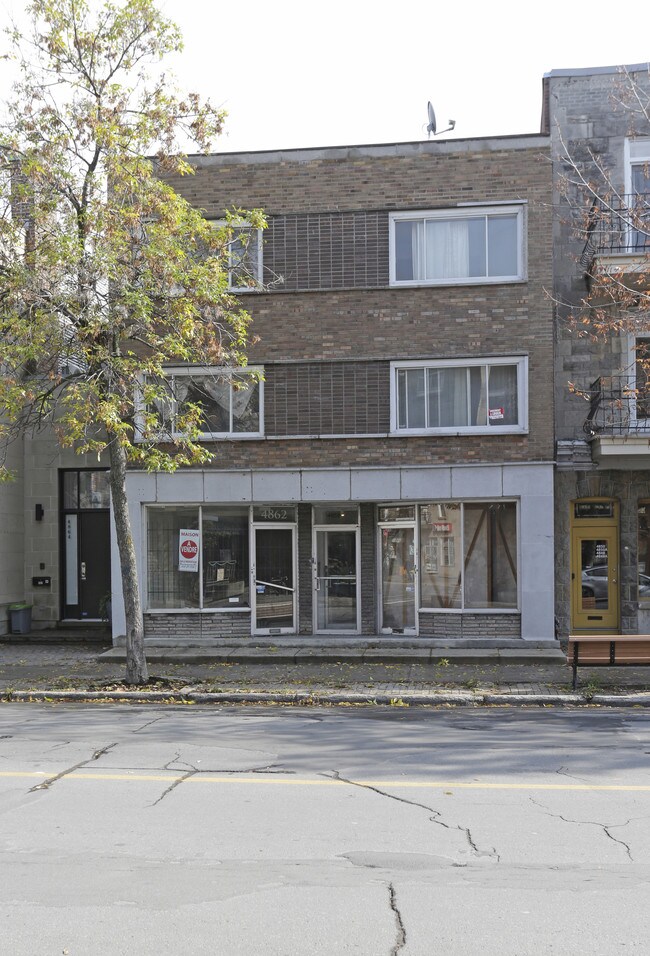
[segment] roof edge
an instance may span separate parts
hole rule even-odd
[[[282,148],[256,151],[219,151],[206,154],[188,154],[187,159],[198,166],[231,162],[278,162],[289,161],[306,162],[321,158],[352,158],[362,156],[410,156],[418,154],[442,155],[457,152],[467,152],[476,150],[523,149],[540,148],[548,145],[548,136],[543,133],[533,133],[437,140],[410,141],[393,143],[305,147]]]
[[[621,73],[647,72],[650,71],[650,62],[634,64],[625,64],[606,66],[579,68],[573,68],[555,69],[543,74],[543,78],[552,78],[594,75],[601,75]]]

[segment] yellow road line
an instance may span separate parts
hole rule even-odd
[[[359,779],[352,782],[358,786],[385,789],[498,790],[587,791],[650,792],[650,785],[580,784],[485,782],[378,780]],[[217,776],[204,771],[183,781],[183,785],[200,783],[249,785],[338,787],[351,785],[345,781],[329,778],[309,779],[261,775],[249,776],[237,773],[227,776]],[[132,773],[89,773],[77,771],[58,779],[73,780],[151,782],[174,783],[184,774],[171,775]],[[57,775],[61,771],[0,771],[0,778],[15,778],[45,781]]]

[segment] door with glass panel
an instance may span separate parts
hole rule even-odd
[[[316,632],[360,633],[358,589],[358,558],[359,554],[358,537],[358,510],[323,506],[314,509],[313,567],[314,571],[314,628]]]
[[[415,529],[415,506],[392,506],[379,508],[379,550],[381,593],[381,604],[380,611],[381,629],[386,632],[401,633],[417,633],[416,599],[417,589],[417,573]]]
[[[254,633],[295,633],[296,627],[295,525],[253,525],[253,583],[252,592]]]
[[[615,633],[620,633],[619,533],[619,503],[613,498],[585,498],[571,501],[570,524],[570,563],[571,577],[570,626],[572,631]]]
[[[614,633],[619,631],[619,584],[618,531],[616,527],[581,525],[573,528],[571,535],[571,631]]]

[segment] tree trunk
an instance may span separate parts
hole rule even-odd
[[[115,437],[110,445],[110,479],[111,497],[117,535],[126,623],[126,683],[131,684],[145,684],[148,680],[148,671],[144,648],[144,628],[136,561],[126,491],[126,453]]]

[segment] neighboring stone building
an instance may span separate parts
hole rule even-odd
[[[24,564],[25,560],[24,545],[23,463],[22,458],[22,442],[18,442],[9,447],[6,466],[15,475],[15,480],[10,483],[0,485],[0,635],[6,633],[8,628],[8,605],[24,600]]]
[[[392,633],[455,638],[553,639],[553,335],[551,221],[551,169],[548,136],[525,136],[191,157],[197,175],[172,181],[175,188],[217,222],[232,207],[264,208],[270,225],[243,253],[250,289],[242,289],[238,248],[233,249],[233,280],[253,318],[256,341],[249,354],[250,367],[264,374],[260,383],[240,372],[236,388],[228,371],[169,369],[172,419],[175,402],[202,401],[208,413],[214,464],[169,475],[132,472],[127,483],[140,566],[148,641],[290,633],[299,635]],[[117,598],[113,605],[114,635],[123,633],[123,613]],[[120,579],[115,547],[112,577]]]
[[[565,321],[587,296],[594,306],[609,297],[608,309],[615,319],[617,307],[612,276],[619,288],[635,283],[646,288],[650,265],[648,228],[634,228],[650,211],[650,125],[641,112],[621,105],[632,82],[646,99],[650,93],[648,65],[552,71],[544,79],[543,131],[550,133],[554,167],[555,206],[554,237],[554,286],[558,317],[556,380],[557,474],[556,485],[556,603],[559,635],[573,631],[615,633],[647,632],[650,624],[650,543],[647,512],[650,505],[650,409],[641,352],[650,344],[650,322],[643,299],[639,300],[638,327],[593,340]],[[571,162],[603,201],[572,184],[578,180]]]

